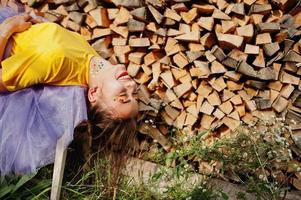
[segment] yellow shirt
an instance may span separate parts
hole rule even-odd
[[[87,86],[88,84],[89,62],[92,57],[98,55],[96,52],[80,34],[68,30],[54,23],[47,23],[34,24],[27,30],[21,33],[14,34],[11,56],[2,61],[2,80],[8,90],[13,91],[37,84],[64,85],[76,85]]]

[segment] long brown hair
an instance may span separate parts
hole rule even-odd
[[[122,119],[112,117],[112,115],[106,111],[95,107],[88,107],[88,120],[81,123],[75,128],[75,138],[78,142],[77,143],[81,142],[81,139],[88,137],[92,139],[89,141],[94,158],[105,157],[109,162],[110,169],[111,173],[111,178],[109,179],[108,186],[114,188],[118,185],[118,181],[122,167],[124,166],[129,156],[134,150],[134,145],[136,137],[136,129],[137,123],[136,118]],[[84,134],[87,137],[83,137]]]

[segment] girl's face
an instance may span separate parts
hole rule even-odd
[[[95,82],[92,87],[90,86],[88,93],[88,97],[90,102],[95,105],[100,107],[112,113],[114,117],[124,119],[136,116],[138,114],[137,89],[137,85],[133,79],[129,76],[124,65],[110,65],[102,69],[99,73],[95,73],[93,77],[89,81]]]

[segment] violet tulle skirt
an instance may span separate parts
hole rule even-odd
[[[9,93],[0,93],[0,169],[1,175],[10,174],[26,174],[34,172],[39,168],[54,162],[54,158],[56,145],[57,140],[64,135],[66,148],[70,144],[73,139],[74,128],[82,121],[87,119],[87,113],[85,97],[86,89],[78,86],[59,87],[57,86],[38,86]]]
[[[0,175],[15,174],[26,174],[35,172],[41,167],[54,162],[56,143],[59,138],[65,137],[65,148],[73,139],[74,128],[82,121],[87,119],[87,113],[85,95],[86,89],[78,86],[68,86],[64,87],[52,86],[36,86],[30,88],[8,93],[0,93]],[[18,14],[11,9],[0,7],[0,23],[8,17]]]

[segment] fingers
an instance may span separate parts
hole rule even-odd
[[[24,13],[18,16],[22,19],[20,20],[28,21],[32,18],[28,13]]]

